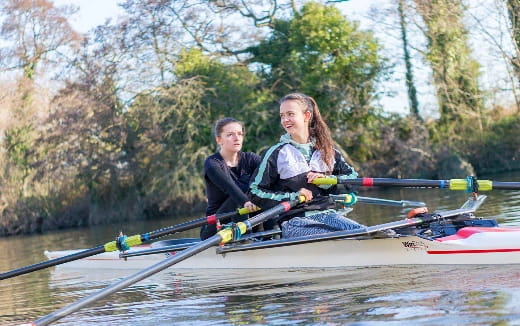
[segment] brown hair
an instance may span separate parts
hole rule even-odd
[[[323,160],[329,168],[329,172],[332,172],[334,156],[333,141],[331,135],[330,130],[321,115],[317,103],[313,98],[302,93],[292,93],[283,97],[279,102],[281,104],[286,101],[292,100],[298,102],[303,109],[303,113],[309,111],[311,114],[311,119],[309,125],[309,135],[315,138],[316,142],[315,146],[321,153]]]
[[[216,137],[220,136],[223,131],[223,128],[227,125],[231,123],[236,123],[240,124],[242,128],[242,132],[245,133],[244,123],[234,118],[228,117],[224,117],[216,122],[214,128],[214,136]]]

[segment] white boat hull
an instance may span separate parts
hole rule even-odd
[[[402,236],[395,238],[347,239],[327,239],[303,243],[293,243],[274,240],[265,242],[267,247],[248,247],[241,250],[218,253],[216,248],[210,248],[174,265],[173,269],[216,269],[223,268],[230,269],[309,268],[329,268],[386,265],[416,265],[477,264],[481,265],[494,264],[520,264],[520,228],[482,228],[473,227],[460,230],[457,235],[434,240],[425,239],[417,236]],[[119,252],[109,252],[59,265],[61,268],[116,269],[143,269],[165,258],[170,254],[156,254],[119,259]],[[47,257],[51,259],[78,252],[78,251],[62,251],[46,252]],[[136,251],[150,248],[150,246],[141,246],[131,250]]]

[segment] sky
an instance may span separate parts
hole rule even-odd
[[[79,11],[76,15],[70,22],[76,30],[82,33],[86,33],[91,29],[103,24],[107,18],[111,18],[115,19],[123,11],[117,6],[118,0],[53,0],[54,4],[58,6],[65,5],[73,5],[79,7]]]
[[[115,18],[123,11],[116,5],[121,0],[54,0],[55,5],[68,5],[72,4],[79,7],[79,12],[71,22],[76,29],[80,32],[86,33],[93,28],[104,23],[107,18]],[[367,12],[370,6],[388,3],[388,0],[350,0],[341,5],[346,10],[361,14]]]

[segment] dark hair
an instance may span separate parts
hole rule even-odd
[[[220,135],[223,131],[223,128],[227,125],[231,123],[237,123],[241,125],[243,134],[245,131],[243,122],[240,121],[236,119],[229,117],[224,117],[216,122],[214,128],[214,135],[215,137],[220,136]]]
[[[334,154],[333,141],[331,135],[330,130],[321,115],[317,103],[313,98],[302,93],[292,93],[283,97],[279,102],[281,104],[286,101],[292,100],[298,102],[305,112],[309,111],[311,114],[311,119],[309,125],[309,135],[315,138],[316,142],[315,146],[321,153],[323,160],[329,168],[329,172],[332,172],[333,166]]]

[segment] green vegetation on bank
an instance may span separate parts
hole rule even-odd
[[[520,139],[516,136],[520,123],[520,116],[501,108],[485,106],[484,92],[478,86],[478,64],[472,59],[465,30],[460,18],[465,9],[456,1],[439,1],[427,8],[417,7],[424,21],[428,42],[427,61],[431,64],[440,110],[440,119],[423,121],[414,114],[407,116],[387,113],[375,104],[379,94],[378,83],[389,76],[393,68],[381,54],[381,44],[370,31],[361,30],[356,22],[348,20],[335,6],[310,1],[300,8],[281,7],[267,19],[253,17],[257,33],[239,35],[219,34],[223,26],[213,26],[203,10],[195,14],[176,2],[125,1],[126,20],[119,24],[100,26],[91,37],[78,44],[75,37],[57,37],[42,26],[62,26],[55,33],[69,33],[70,27],[55,17],[73,12],[69,10],[46,12],[36,6],[23,8],[21,1],[9,0],[2,7],[2,14],[21,12],[35,19],[28,21],[4,19],[0,36],[12,51],[17,45],[9,42],[26,33],[39,21],[40,43],[27,41],[1,65],[18,74],[15,82],[3,82],[0,95],[2,120],[0,127],[0,235],[8,235],[62,228],[167,216],[180,212],[201,211],[206,207],[202,172],[204,159],[216,150],[211,132],[215,120],[230,115],[245,122],[247,130],[244,150],[261,152],[276,141],[282,132],[279,122],[277,100],[288,92],[301,91],[315,98],[330,126],[338,146],[364,177],[445,178],[520,169]],[[67,73],[58,75],[59,87],[47,87],[36,78],[42,65]],[[207,2],[209,13],[233,16],[244,12],[232,6],[219,7],[219,3]],[[188,34],[194,42],[184,42]]]

